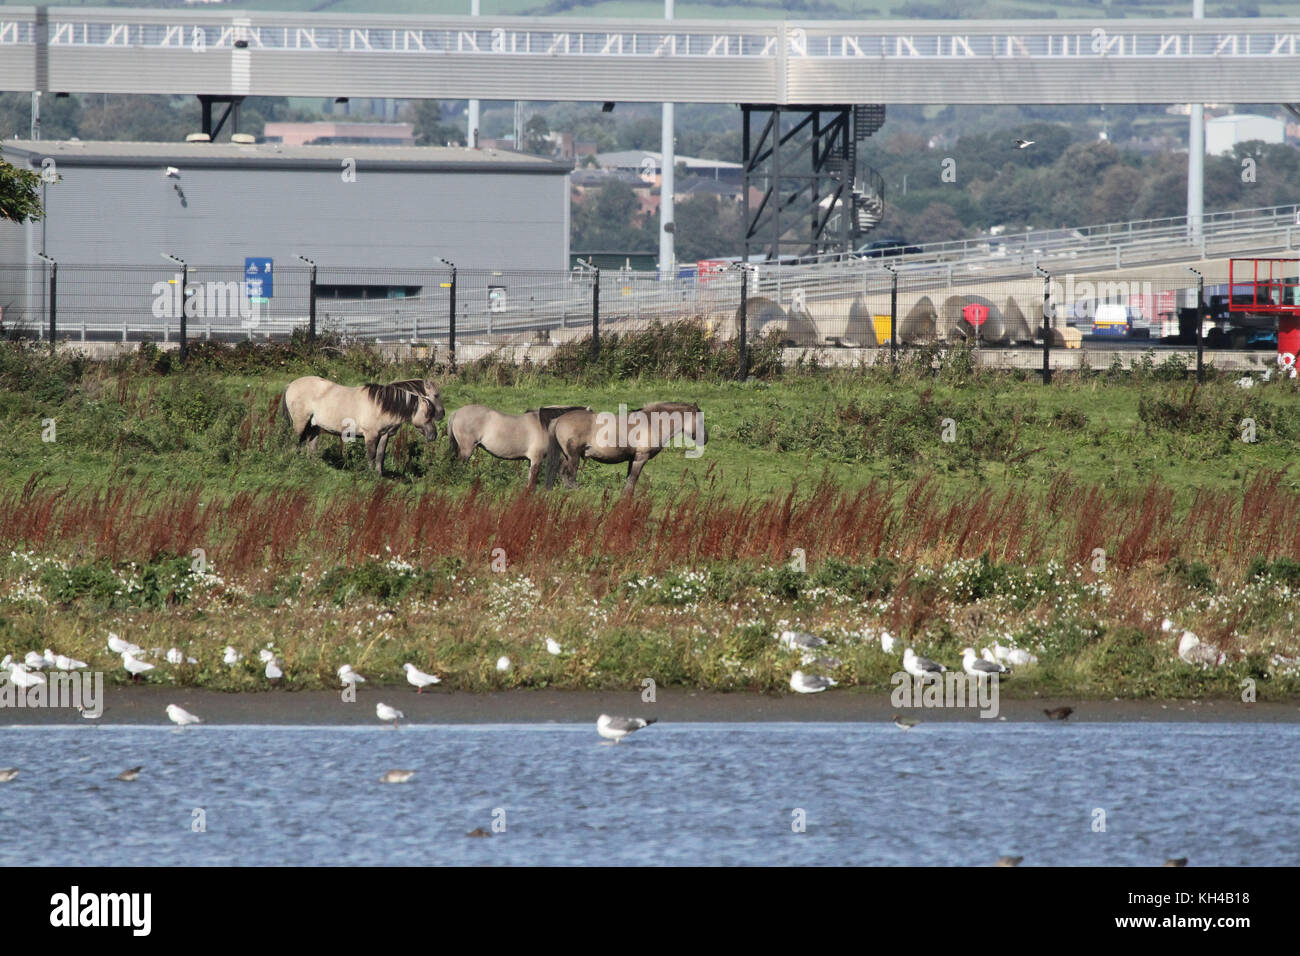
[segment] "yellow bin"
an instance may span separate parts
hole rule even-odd
[[[878,344],[888,344],[890,337],[890,331],[891,317],[888,315],[873,315],[873,325]]]

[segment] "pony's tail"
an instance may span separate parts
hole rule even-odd
[[[456,438],[454,426],[454,415],[447,423],[447,431],[449,442],[449,446],[452,457],[455,459],[459,459],[459,445]]]
[[[548,445],[546,461],[545,488],[553,488],[563,456],[563,451],[556,434],[555,428],[552,426],[548,431]]]
[[[287,389],[282,395],[279,409],[281,418],[292,427],[292,417],[289,411],[287,401]]]

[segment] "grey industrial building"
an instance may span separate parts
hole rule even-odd
[[[59,290],[60,334],[76,334],[77,320],[140,310],[123,288],[140,291],[146,310],[153,281],[176,270],[162,256],[170,253],[216,278],[240,279],[246,257],[273,258],[278,275],[307,268],[297,257],[305,256],[318,263],[323,295],[400,297],[436,293],[443,258],[464,270],[563,270],[569,267],[569,164],[506,151],[357,145],[289,146],[277,144],[12,141],[4,144],[4,160],[47,173],[44,221],[22,225],[0,224],[0,305],[6,317],[42,315],[45,289],[20,267],[41,263],[40,252],[59,262],[61,284],[80,266],[100,266],[102,281],[84,280]],[[271,314],[304,315],[301,288],[277,282]]]

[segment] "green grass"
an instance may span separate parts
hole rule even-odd
[[[1300,562],[1292,516],[1300,484],[1286,469],[1300,456],[1300,390],[1289,380],[1244,389],[1212,372],[1201,387],[1175,361],[1059,377],[1050,387],[1012,373],[976,372],[961,351],[948,352],[937,378],[925,352],[889,369],[779,368],[769,347],[755,349],[755,380],[729,380],[735,356],[686,327],[606,342],[597,363],[579,345],[559,354],[553,370],[480,363],[453,374],[419,364],[386,364],[370,349],[196,348],[187,369],[152,349],[105,364],[0,345],[0,422],[9,438],[0,501],[14,527],[25,511],[50,517],[31,540],[5,532],[0,563],[0,653],[55,648],[123,677],[103,641],[109,628],[147,648],[179,647],[201,664],[158,668],[151,681],[239,690],[265,688],[256,651],[272,642],[292,688],[330,686],[336,666],[348,661],[376,682],[398,681],[407,659],[467,691],[513,686],[630,687],[641,681],[725,689],[782,690],[795,661],[772,641],[773,632],[795,626],[828,636],[842,685],[884,691],[897,664],[873,639],[882,627],[953,665],[962,646],[1015,642],[1041,658],[1003,690],[1013,695],[1234,696],[1246,678],[1259,682],[1261,699],[1300,694],[1294,614]],[[547,403],[582,403],[609,410],[667,398],[699,402],[712,438],[699,460],[669,449],[647,467],[633,502],[617,505],[624,469],[585,464],[579,490],[520,495],[525,466],[480,456],[467,468],[449,459],[444,435],[427,447],[412,431],[390,444],[390,479],[367,472],[360,447],[325,438],[320,459],[299,453],[278,413],[278,396],[290,379],[312,372],[350,383],[421,376],[439,377],[448,411],[472,402],[514,411]],[[204,541],[216,569],[194,570],[185,533],[158,522],[201,522],[207,515],[211,534],[263,533],[270,549],[232,564],[232,540]],[[514,553],[504,574],[488,567],[488,550],[503,534],[534,542],[547,521],[578,528],[590,514],[597,539]],[[1229,666],[1204,672],[1176,660],[1172,647],[1184,627],[1228,651]],[[356,549],[354,531],[381,543],[417,519],[433,533],[390,554]],[[719,536],[738,532],[772,542],[741,556]],[[1006,533],[977,523],[1007,493]],[[1109,569],[1070,564],[1099,543],[1109,550]],[[783,566],[792,547],[810,543],[806,573]],[[264,532],[279,510],[306,507],[279,531]],[[216,663],[229,643],[249,660],[235,669]],[[554,659],[541,648],[550,635],[572,652]],[[504,676],[491,666],[501,653],[517,665]],[[1255,420],[1256,442],[1240,440],[1244,418]],[[886,524],[878,544],[867,544],[875,516]],[[873,500],[853,505],[853,491],[868,488]],[[121,522],[95,525],[101,510]]]

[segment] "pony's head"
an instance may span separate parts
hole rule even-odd
[[[431,442],[435,440],[437,435],[437,421],[444,417],[444,410],[440,400],[436,398],[421,395],[417,397],[417,407],[410,420],[411,424],[420,429],[426,441]]]
[[[432,413],[434,420],[442,420],[445,416],[445,409],[440,396],[440,391],[437,385],[433,380],[425,379],[423,382],[424,394],[429,401],[432,407]]]

